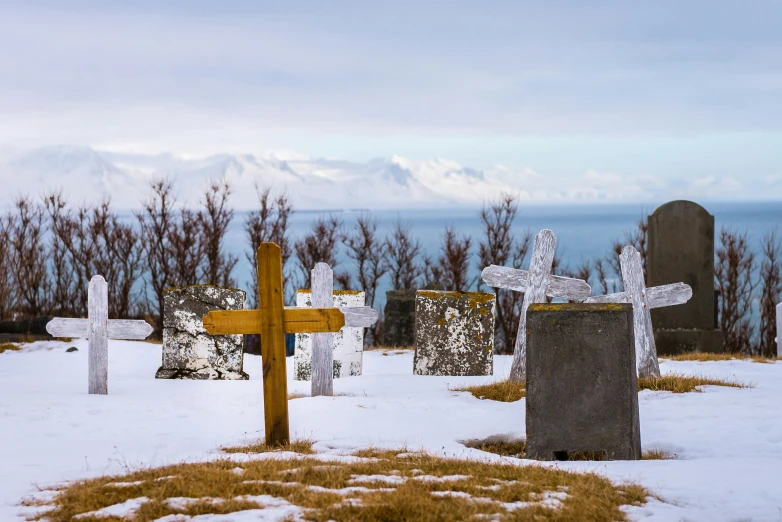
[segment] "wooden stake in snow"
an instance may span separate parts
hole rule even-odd
[[[776,326],[777,328],[776,333],[777,353],[777,357],[782,357],[782,349],[780,346],[782,343],[782,335],[780,331],[782,328],[782,303],[779,303],[776,308]]]
[[[686,303],[692,296],[692,290],[690,286],[683,283],[678,283],[649,288],[645,287],[642,264],[639,252],[633,246],[625,246],[620,255],[620,263],[624,288],[624,292],[600,296],[589,297],[585,302],[590,303],[624,303],[631,302],[633,306],[633,319],[637,373],[639,377],[652,376],[659,376],[660,372],[651,320],[650,309],[675,305]]]
[[[149,336],[153,330],[152,326],[142,320],[108,320],[108,296],[107,283],[102,276],[96,275],[89,281],[88,294],[88,319],[55,318],[46,324],[46,329],[53,337],[72,337],[88,339],[88,390],[89,394],[108,394],[108,339],[142,340]]]
[[[577,301],[582,301],[591,295],[591,287],[586,281],[552,275],[551,273],[556,245],[556,238],[551,230],[544,229],[535,238],[530,267],[528,271],[494,265],[485,268],[480,275],[486,284],[492,287],[524,292],[524,294],[509,381],[521,383],[526,382],[526,314],[530,304],[544,302],[547,296]]]
[[[307,333],[338,332],[343,326],[360,327],[371,326],[377,319],[377,312],[367,313],[363,308],[336,308],[331,306],[319,308],[306,308],[284,307],[282,276],[282,260],[280,246],[270,242],[261,244],[257,250],[258,268],[258,286],[259,310],[211,311],[203,319],[204,328],[212,335],[245,334],[261,334],[266,444],[272,446],[289,443],[289,424],[287,398],[287,377],[284,333]]]

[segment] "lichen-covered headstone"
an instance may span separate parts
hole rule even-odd
[[[364,332],[362,328],[343,327],[340,331],[333,334],[333,377],[336,378],[362,375]],[[311,379],[312,371],[312,333],[297,333],[294,359],[294,380],[307,381]],[[364,306],[365,296],[364,291],[333,291],[333,307],[355,307]],[[297,292],[297,307],[312,307],[312,295],[310,289],[302,289]]]
[[[591,460],[639,460],[641,453],[638,396],[635,357],[633,307],[632,303],[576,304],[561,303],[557,304],[531,304],[527,313],[527,354],[526,409],[527,458],[542,460],[568,460],[576,458]]]
[[[211,336],[204,330],[202,319],[209,312],[215,310],[245,310],[246,293],[241,290],[208,285],[194,285],[167,291],[164,297],[162,365],[156,374],[156,378],[176,379],[231,380],[249,379],[248,375],[243,371],[243,342],[242,335],[221,335]]]
[[[419,290],[416,296],[416,336],[414,362],[414,374],[419,375],[454,376],[480,376],[493,375],[494,320],[495,296],[491,293],[467,293],[443,291]]]

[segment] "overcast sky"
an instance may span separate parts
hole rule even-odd
[[[238,151],[293,150],[302,154],[360,160],[396,154],[414,159],[447,158],[478,168],[503,164],[553,175],[588,171],[693,179],[712,176],[759,182],[782,178],[782,2],[776,0],[572,1],[294,1],[113,1],[0,2],[0,143],[26,147],[47,144],[75,144],[121,150],[199,154]]]

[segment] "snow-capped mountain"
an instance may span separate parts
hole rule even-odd
[[[23,151],[6,148],[0,158],[0,177],[4,189],[0,194],[0,206],[6,206],[20,193],[34,195],[61,188],[71,202],[95,201],[108,196],[118,208],[136,208],[147,194],[149,181],[155,176],[168,177],[174,181],[177,198],[180,202],[194,204],[200,199],[209,180],[228,178],[233,189],[232,206],[239,211],[257,207],[256,186],[271,186],[275,192],[286,190],[298,209],[360,209],[445,208],[459,206],[478,206],[504,192],[515,194],[522,200],[539,203],[660,201],[677,198],[730,199],[752,198],[752,194],[763,194],[765,198],[782,197],[782,185],[774,176],[766,179],[762,187],[727,177],[708,176],[694,180],[664,178],[646,173],[618,174],[586,170],[578,174],[550,173],[542,174],[529,169],[514,169],[502,165],[483,170],[473,169],[446,159],[412,160],[396,156],[363,162],[309,157],[294,153],[224,154],[195,158],[166,154],[149,155],[95,150],[85,146],[52,146]]]

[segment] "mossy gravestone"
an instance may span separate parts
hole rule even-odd
[[[414,362],[414,374],[419,375],[454,376],[484,376],[493,374],[494,317],[495,297],[493,293],[470,293],[424,290],[418,290],[416,297],[416,334]]]
[[[343,327],[340,331],[333,334],[333,377],[336,378],[362,375],[364,329],[356,327]],[[294,379],[308,381],[312,376],[312,333],[297,333],[296,338],[296,343],[294,359]],[[363,291],[338,290],[333,292],[333,307],[357,307],[364,306],[365,295]],[[308,289],[300,289],[297,294],[297,307],[312,307],[312,292]]]
[[[243,344],[242,335],[209,335],[203,326],[202,318],[209,312],[215,310],[244,310],[246,294],[241,290],[208,285],[194,285],[167,291],[164,297],[162,365],[156,373],[156,378],[171,379],[235,380],[250,378],[243,370]]]
[[[639,415],[633,327],[633,310],[631,304],[580,304],[531,304],[527,316],[527,355],[526,416],[527,458],[542,460],[568,460],[578,453],[590,460],[637,460],[641,458]]]

